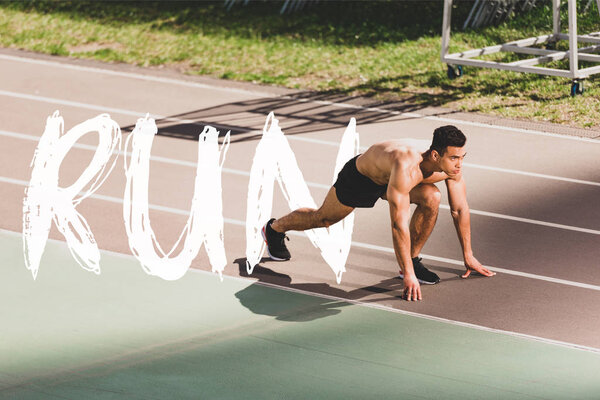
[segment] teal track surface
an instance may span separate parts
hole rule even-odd
[[[415,399],[591,399],[600,392],[600,354],[591,352],[330,299],[263,286],[249,280],[224,276],[222,283],[215,274],[191,271],[181,280],[170,282],[146,275],[133,257],[103,251],[100,276],[80,269],[64,243],[49,240],[36,281],[24,266],[21,236],[0,230],[0,260],[3,272],[0,283],[2,332],[0,343],[0,399],[114,399],[165,399],[305,399],[310,398],[345,399],[386,398]]]

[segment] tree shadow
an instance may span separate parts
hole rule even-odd
[[[317,42],[336,45],[369,46],[417,39],[421,37],[439,35],[443,14],[443,5],[441,1],[410,0],[369,2],[363,1],[334,0],[319,2],[298,12],[282,16],[279,12],[285,0],[248,2],[247,6],[237,5],[227,12],[223,0],[211,1],[135,1],[106,3],[94,1],[39,1],[9,2],[2,6],[27,11],[61,14],[69,18],[93,21],[109,26],[122,26],[132,24],[145,24],[150,31],[170,31],[176,33],[187,33],[200,32],[204,35],[221,35],[260,40],[271,39],[275,40],[283,38],[309,42]],[[452,17],[457,23],[465,19],[472,3],[461,1],[457,3],[469,3],[455,8]]]
[[[286,135],[294,135],[346,127],[353,116],[361,124],[377,123],[395,114],[415,112],[424,107],[413,102],[383,101],[368,101],[362,96],[351,96],[349,91],[333,91],[331,92],[302,92],[291,95],[246,100],[228,103],[168,116],[162,119],[157,119],[158,135],[197,141],[200,134],[206,125],[215,126],[222,134],[231,131],[231,142],[240,142],[261,139],[262,133],[249,134],[263,128],[256,123],[256,116],[264,118],[271,112],[285,123],[282,129]],[[132,130],[135,125],[121,127],[124,132]],[[344,103],[344,108],[330,103]],[[408,119],[415,117],[401,116]],[[218,118],[220,122],[212,122]]]
[[[282,129],[286,135],[295,135],[347,127],[351,118],[356,118],[359,124],[363,125],[376,123],[393,117],[397,120],[419,118],[419,116],[409,115],[431,107],[441,107],[475,92],[514,95],[521,91],[511,81],[500,84],[485,81],[467,84],[459,84],[441,80],[439,77],[430,75],[423,86],[427,88],[441,88],[440,92],[432,93],[391,90],[385,86],[390,82],[406,80],[410,75],[401,75],[383,78],[342,90],[333,90],[320,92],[302,91],[288,95],[237,101],[171,115],[156,121],[159,135],[197,141],[200,134],[206,125],[215,126],[222,134],[231,131],[231,142],[240,142],[258,140],[262,137],[262,125],[257,125],[256,117],[265,118],[272,111],[282,122]],[[447,116],[460,111],[446,109],[428,110],[427,116]],[[401,94],[402,99],[380,99],[386,92],[395,95]],[[533,100],[539,100],[538,94],[532,93],[528,97]],[[132,130],[134,125],[122,127],[123,132]],[[520,105],[515,103],[503,107]]]
[[[319,96],[325,99],[354,99],[361,98],[370,107],[386,108],[393,111],[410,112],[418,111],[427,107],[443,107],[454,101],[460,100],[473,94],[505,96],[523,98],[523,105],[529,100],[537,101],[548,100],[547,96],[543,99],[538,92],[529,88],[538,85],[542,81],[555,78],[533,74],[520,74],[518,80],[502,79],[488,79],[480,78],[476,75],[468,76],[455,80],[451,80],[447,77],[445,72],[431,72],[415,73],[384,77],[347,88],[320,92]],[[419,82],[418,87],[426,90],[407,89],[408,82]],[[471,68],[467,69],[475,74],[482,70],[477,68]],[[393,98],[386,101],[379,100],[387,95]],[[311,94],[307,92],[304,96],[311,98]],[[557,98],[565,97],[560,94]]]

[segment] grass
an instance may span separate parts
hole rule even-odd
[[[379,101],[407,101],[418,107],[435,106],[586,127],[596,127],[600,122],[600,89],[594,76],[586,82],[584,96],[570,97],[570,83],[567,79],[465,67],[465,76],[456,80],[448,80],[445,67],[439,59],[442,1],[416,1],[380,1],[376,2],[324,1],[291,15],[279,16],[280,2],[254,2],[246,6],[237,5],[227,12],[221,2],[184,2],[180,1],[140,2],[32,1],[0,2],[0,46],[31,50],[51,54],[149,66],[168,66],[186,73],[340,94],[369,96]],[[506,22],[500,26],[463,32],[459,29],[473,3],[458,1],[453,14],[452,52],[551,32],[551,10],[549,1],[538,0],[539,7],[532,12]],[[578,16],[579,33],[598,31],[599,21],[597,10],[593,7],[590,13]],[[518,56],[508,54],[505,59],[514,59]],[[568,26],[563,12],[563,26]]]

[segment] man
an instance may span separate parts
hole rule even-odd
[[[404,283],[404,297],[410,301],[423,299],[419,283],[436,284],[440,279],[436,274],[426,269],[418,255],[432,232],[437,218],[441,195],[434,183],[445,181],[452,215],[463,253],[466,273],[461,276],[465,279],[474,271],[486,276],[492,276],[496,274],[481,265],[474,256],[471,248],[470,217],[466,196],[466,187],[462,175],[462,163],[466,154],[464,148],[467,137],[455,126],[441,126],[434,131],[433,140],[429,149],[416,149],[415,143],[404,140],[388,141],[375,144],[366,151],[347,162],[340,172],[336,181],[318,210],[307,208],[298,209],[279,219],[271,219],[263,228],[263,236],[267,244],[269,255],[276,260],[288,260],[291,256],[285,244],[285,232],[289,230],[305,230],[320,227],[327,227],[341,220],[357,207],[371,208],[380,197],[389,203],[394,250]],[[409,218],[411,202],[417,205],[413,215]]]

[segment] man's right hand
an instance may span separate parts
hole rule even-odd
[[[422,299],[420,286],[418,281],[415,275],[405,275],[403,280],[404,284],[404,298],[409,301],[416,301]]]

